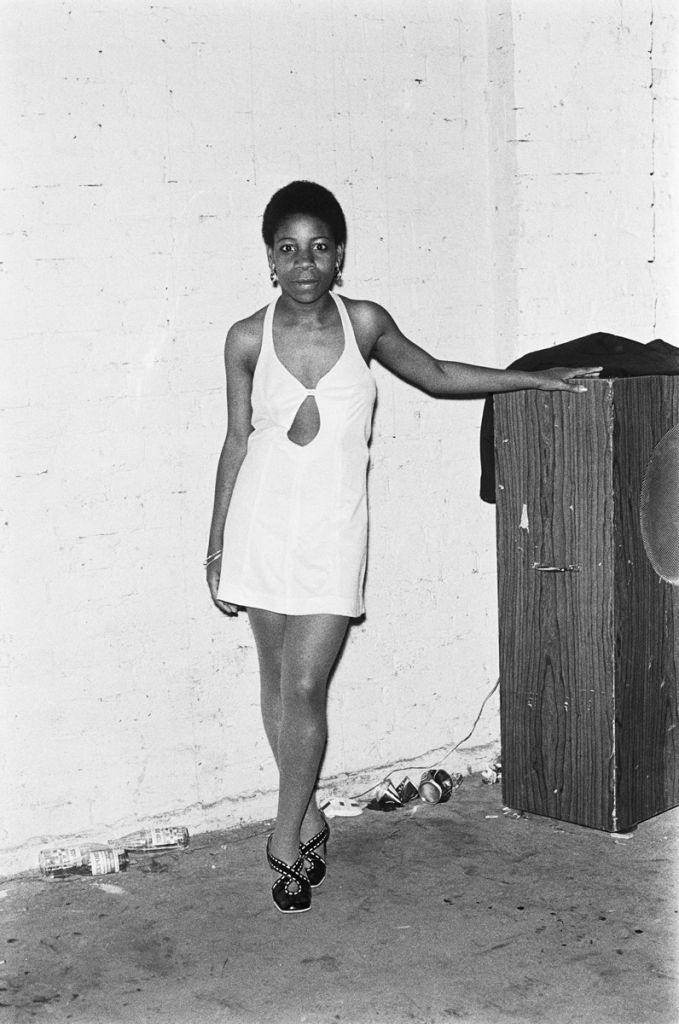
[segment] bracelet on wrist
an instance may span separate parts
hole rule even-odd
[[[204,567],[208,566],[218,559],[222,554],[222,549],[221,549],[212,553],[207,556],[203,563]]]

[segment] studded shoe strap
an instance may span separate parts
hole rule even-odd
[[[290,881],[295,881],[302,887],[308,884],[308,880],[305,874],[302,874],[303,866],[303,857],[301,856],[292,864],[287,864],[268,852],[268,861],[271,868],[277,871],[285,881],[286,892],[288,891],[287,886]]]
[[[314,836],[309,839],[306,843],[300,845],[300,851],[301,857],[314,861],[318,861],[323,862],[321,857],[313,852],[328,840],[330,833],[328,823],[324,822],[323,828]]]

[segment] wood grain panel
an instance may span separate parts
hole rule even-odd
[[[679,420],[679,377],[650,377],[617,381],[615,386],[614,485],[616,495],[615,536],[616,732],[617,787],[616,818],[621,830],[679,803],[679,711],[678,707],[679,653],[679,589],[658,577],[646,554],[641,533],[639,507],[644,473],[656,445]]]
[[[655,446],[679,420],[679,378],[654,377],[592,382],[585,396],[524,391],[495,399],[499,613],[504,799],[512,807],[611,831],[620,831],[679,803],[679,589],[659,577],[648,560],[640,531],[639,504],[644,472]]]
[[[584,395],[528,391],[496,397],[497,516],[504,797],[509,806],[606,829],[610,827],[614,777],[612,761],[614,706],[613,594],[610,585],[613,563],[612,426],[613,408],[611,382],[595,382]]]

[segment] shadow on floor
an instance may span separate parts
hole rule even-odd
[[[459,1021],[478,1024],[675,1024],[679,1017],[677,993],[677,937],[676,862],[679,810],[671,811],[641,825],[628,839],[546,819],[503,812],[499,786],[487,786],[470,776],[445,805],[414,804],[393,813],[365,812],[358,818],[333,818],[328,879],[314,894],[311,912],[286,918],[275,910],[270,898],[270,874],[263,859],[267,825],[195,836],[186,851],[136,856],[125,873],[96,879],[45,880],[36,875],[1,881],[0,1019],[98,1024],[430,1024]]]

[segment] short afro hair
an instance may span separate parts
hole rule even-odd
[[[336,245],[345,244],[347,232],[346,223],[342,208],[332,192],[322,186],[310,181],[298,180],[290,183],[279,190],[271,197],[264,212],[262,223],[262,235],[266,245],[273,246],[275,234],[281,223],[291,216],[301,214],[315,217],[323,221],[329,228]]]

